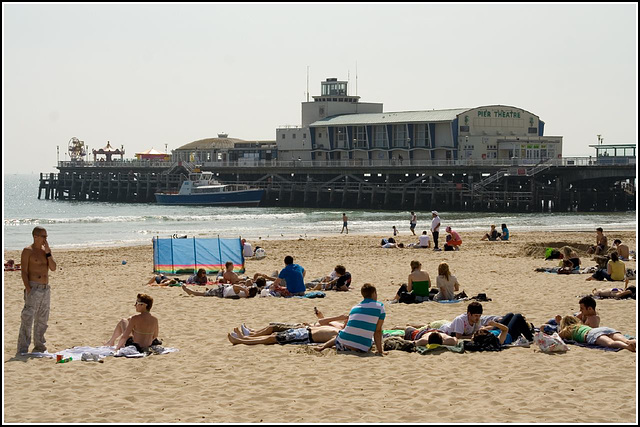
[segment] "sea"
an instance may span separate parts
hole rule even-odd
[[[291,239],[338,235],[342,228],[342,214],[347,213],[349,234],[392,236],[392,227],[396,225],[401,237],[410,235],[409,226],[410,212],[403,210],[342,210],[334,208],[215,207],[162,206],[151,203],[125,203],[49,200],[38,199],[39,174],[12,174],[3,176],[3,250],[18,250],[32,243],[31,231],[37,224],[47,229],[51,248],[81,248],[150,245],[153,237],[169,237],[175,234],[191,237],[243,237],[254,243],[262,239]],[[636,211],[624,212],[552,213],[454,212],[439,211],[443,228],[448,225],[463,235],[465,231],[488,231],[491,224],[507,224],[512,235],[520,231],[592,231],[599,226],[607,230],[635,230],[637,226]],[[419,212],[416,233],[430,229],[431,211]]]

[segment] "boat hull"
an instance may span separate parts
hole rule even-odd
[[[241,206],[258,206],[264,193],[264,189],[256,189],[252,190],[231,191],[207,194],[197,194],[183,195],[175,194],[155,193],[156,203],[163,205],[186,205]]]

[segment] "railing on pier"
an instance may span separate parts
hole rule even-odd
[[[516,166],[531,167],[539,164],[542,159],[528,159],[515,158],[511,159],[470,159],[448,160],[424,160],[406,159],[401,161],[392,159],[356,159],[334,160],[265,160],[243,159],[235,161],[197,162],[180,162],[183,165],[193,167],[215,168],[232,167],[274,167],[291,168],[340,167],[370,167],[374,166],[387,167],[430,167],[469,166],[512,167]],[[178,162],[167,162],[147,160],[123,160],[110,162],[100,161],[93,162],[77,161],[58,161],[58,168],[151,168],[166,169],[176,166]],[[545,168],[557,166],[610,166],[633,165],[637,164],[635,158],[627,157],[601,157],[597,158],[587,157],[565,157],[558,159],[545,159],[543,164]]]

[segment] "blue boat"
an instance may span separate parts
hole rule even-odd
[[[190,174],[189,179],[183,182],[180,189],[177,193],[154,193],[157,203],[163,205],[203,205],[226,206],[258,206],[264,193],[263,189],[252,188],[248,186],[239,184],[223,184],[214,179],[212,172],[202,172],[194,174]]]

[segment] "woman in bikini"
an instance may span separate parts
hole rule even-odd
[[[413,295],[413,298],[418,297],[423,300],[429,299],[430,287],[430,278],[427,272],[420,269],[422,265],[419,261],[413,260],[410,264],[412,270],[408,277],[408,283],[401,286],[396,295],[393,301],[400,302],[401,294],[406,293]]]
[[[581,343],[585,343],[606,347],[626,349],[633,352],[636,352],[636,340],[630,340],[626,338],[619,332],[611,328],[604,327],[594,328],[584,325],[576,316],[565,316],[559,319],[560,316],[556,316],[556,321],[560,320],[559,324],[560,326],[559,336],[564,339],[570,339]]]
[[[112,336],[105,344],[105,346],[113,346],[118,338],[121,337],[116,348],[117,351],[124,346],[133,345],[141,352],[153,345],[157,345],[162,344],[157,340],[158,334],[158,319],[149,313],[153,303],[153,298],[145,294],[138,294],[135,305],[137,314],[127,319],[121,319],[116,326]]]

